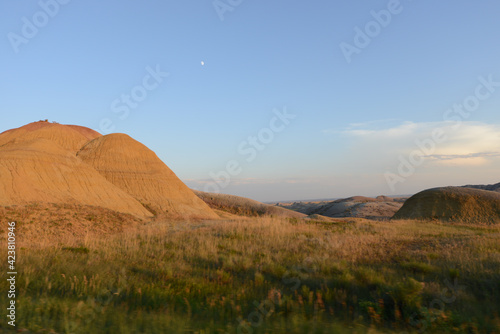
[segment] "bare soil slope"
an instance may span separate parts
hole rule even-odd
[[[126,135],[118,134],[103,136],[94,130],[74,125],[65,125],[40,121],[0,133],[0,206],[25,206],[34,203],[93,206],[131,215],[140,218],[158,217],[181,218],[205,218],[216,219],[220,217],[215,213],[186,186],[177,177],[150,149]]]
[[[0,206],[20,205],[33,202],[48,203],[62,203],[99,206],[120,212],[127,213],[142,217],[153,216],[150,212],[131,196],[109,182],[90,166],[84,163],[69,151],[63,148],[53,141],[46,139],[16,139],[0,147]]]
[[[486,190],[458,187],[446,187],[429,189],[416,194],[406,201],[402,208],[394,215],[393,219],[430,219],[470,223],[489,224],[495,224],[500,222],[500,193]]]
[[[112,134],[105,136],[99,137],[86,144],[78,153],[78,157],[96,170],[110,182],[132,196],[139,201],[153,213],[172,217],[187,218],[215,219],[219,217],[200,199],[149,149],[144,145],[124,134]]]

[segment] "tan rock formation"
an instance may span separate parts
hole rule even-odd
[[[109,209],[142,217],[148,217],[153,215],[131,196],[109,182],[90,166],[84,163],[72,153],[60,146],[54,141],[43,139],[16,139],[0,147],[0,205],[5,206],[26,204],[31,202],[80,204],[105,207]]]
[[[112,134],[100,137],[91,141],[80,150],[78,157],[95,169],[110,182],[134,197],[153,212],[173,217],[194,218],[219,218],[216,214],[200,199],[158,158],[155,153],[139,142],[124,134]]]
[[[88,205],[104,208],[145,218],[157,214],[174,218],[205,218],[216,219],[220,217],[214,212],[187,187],[177,177],[152,151],[142,144],[123,134],[116,134],[105,136],[85,127],[40,121],[0,133],[0,206],[23,205],[34,202],[46,203]]]

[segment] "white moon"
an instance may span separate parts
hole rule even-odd
[[[201,61],[201,65],[204,66],[205,64],[205,62],[203,61]]]

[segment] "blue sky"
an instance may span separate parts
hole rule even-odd
[[[7,0],[0,3],[0,89],[1,131],[41,119],[86,126],[102,132],[112,125],[112,131],[126,133],[148,146],[191,187],[245,196],[264,201],[343,197],[352,195],[407,194],[435,186],[498,182],[500,113],[500,74],[498,33],[500,26],[498,1],[350,1],[217,1],[202,1],[62,0],[20,1]],[[453,105],[468,103],[470,111],[446,113]],[[359,29],[370,41],[368,45],[355,43]],[[347,59],[341,47],[348,44],[358,50]],[[278,124],[276,113],[294,115],[286,123]],[[416,144],[430,141],[432,149],[425,152]],[[433,137],[434,131],[443,131],[446,140],[440,141]],[[127,104],[122,97],[133,93],[137,99]],[[168,73],[155,82],[150,72]],[[248,137],[256,137],[258,142],[254,148]],[[474,100],[477,90],[482,98]]]

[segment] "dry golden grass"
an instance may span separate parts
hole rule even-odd
[[[27,205],[20,205],[8,207],[4,207],[0,206],[0,221],[4,222],[15,221],[21,223],[21,230],[23,234],[23,240],[29,240],[29,245],[32,246],[39,243],[51,245],[57,240],[79,240],[84,236],[105,236],[118,233],[132,226],[146,224],[146,220],[142,220],[132,215],[120,213],[100,207],[81,205],[61,204],[32,203]]]
[[[452,332],[461,333],[498,332],[500,323],[498,311],[500,307],[500,227],[491,226],[451,225],[410,221],[376,222],[361,220],[326,222],[263,217],[243,220],[177,222],[157,221],[146,224],[129,224],[117,233],[104,235],[97,230],[74,236],[64,235],[58,239],[52,238],[54,227],[41,229],[34,224],[19,223],[18,235],[19,259],[19,324],[32,331],[66,333],[239,333],[251,330],[255,333],[368,333],[402,331]],[[261,303],[273,305],[273,311],[261,316],[262,322],[251,321]],[[5,297],[0,297],[0,303],[5,304]],[[1,328],[6,328],[2,319]]]

